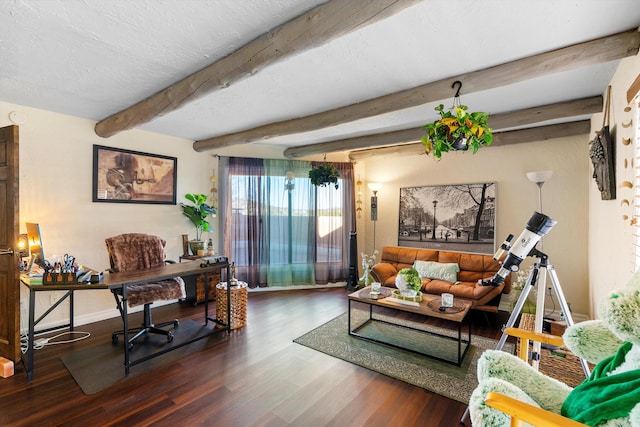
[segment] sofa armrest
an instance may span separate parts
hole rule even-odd
[[[374,265],[371,271],[371,274],[376,281],[381,283],[385,283],[387,279],[397,274],[396,268],[392,264],[381,262],[383,263],[378,263]]]

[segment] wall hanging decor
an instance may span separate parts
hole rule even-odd
[[[358,175],[358,179],[356,183],[357,191],[356,210],[357,214],[357,218],[360,219],[362,214],[362,187],[363,183]]]
[[[602,128],[595,132],[596,136],[589,144],[589,154],[593,167],[593,175],[601,195],[601,200],[612,200],[616,199],[615,153],[615,148],[609,126],[610,116],[610,98],[611,86],[608,86]]]
[[[480,112],[467,112],[468,107],[460,103],[460,90],[463,82],[455,81],[451,88],[458,87],[454,97],[453,106],[445,111],[443,103],[434,108],[441,115],[440,119],[424,126],[426,133],[422,138],[422,143],[425,147],[425,154],[433,153],[434,158],[440,158],[443,152],[454,151],[465,151],[472,147],[474,155],[481,146],[489,146],[493,141],[492,129],[488,127],[488,113]]]
[[[400,198],[398,240],[398,246],[487,254],[494,254],[495,245],[496,183],[468,184],[400,188]]]
[[[97,145],[93,145],[93,202],[149,203],[154,204],[176,204],[177,158]]]

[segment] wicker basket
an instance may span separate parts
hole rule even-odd
[[[585,375],[579,358],[572,353],[565,347],[554,349],[548,349],[542,348],[540,356],[539,371],[568,385],[574,387],[584,381]],[[519,328],[534,331],[535,315],[531,314],[523,313],[520,320]],[[520,342],[519,338],[516,347],[516,354],[518,354]],[[531,343],[529,348],[532,349]]]
[[[231,306],[231,329],[235,329],[243,327],[246,325],[247,317],[247,298],[248,300],[247,284],[239,281],[237,286],[232,286],[230,290]],[[227,297],[226,282],[223,282],[216,285],[216,320],[227,324]]]

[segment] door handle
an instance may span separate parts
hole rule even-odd
[[[12,255],[14,254],[14,250],[12,248],[8,248],[6,249],[0,249],[0,255]]]

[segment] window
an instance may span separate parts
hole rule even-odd
[[[228,190],[226,207],[224,241],[225,252],[235,264],[238,279],[246,281],[251,287],[312,285],[346,280],[348,272],[348,246],[349,232],[354,229],[354,206],[352,168],[351,163],[334,163],[340,172],[338,188],[312,186],[307,175],[312,166],[311,162],[279,160],[228,158],[225,186]]]

